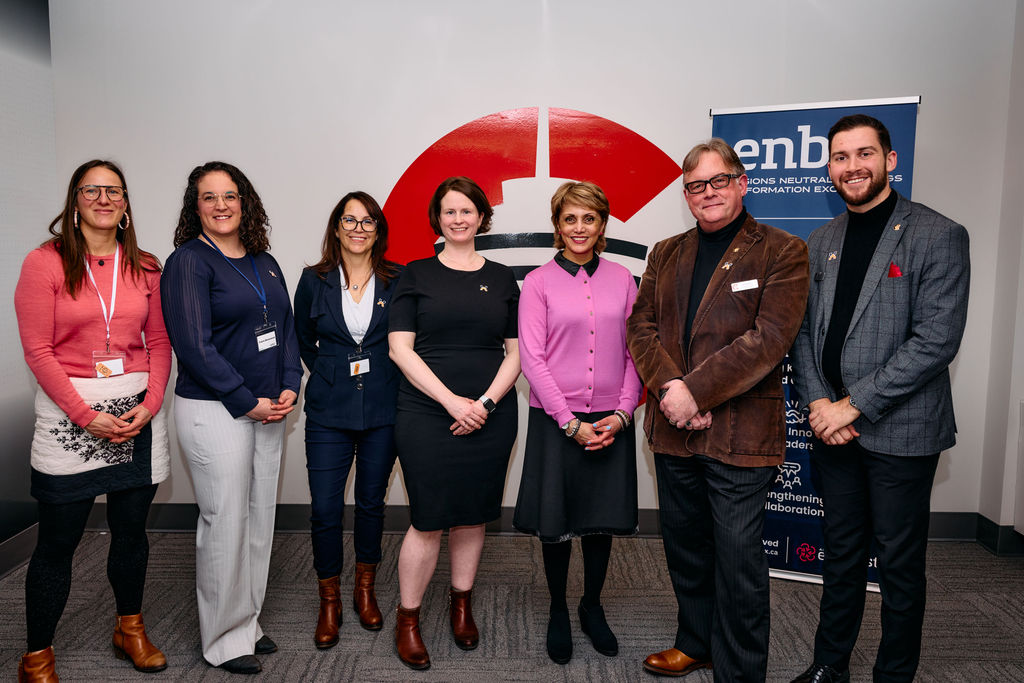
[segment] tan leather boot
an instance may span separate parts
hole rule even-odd
[[[419,620],[420,608],[407,609],[399,605],[396,611],[395,639],[396,649],[399,659],[408,667],[418,670],[424,670],[430,668],[430,658],[422,639],[419,627]]]
[[[116,656],[120,659],[130,659],[136,670],[146,673],[158,672],[167,668],[167,661],[165,655],[151,643],[146,633],[141,614],[133,615],[120,615],[116,617],[116,624],[113,634],[112,643]]]
[[[375,595],[375,582],[376,564],[356,562],[353,598],[354,609],[358,614],[361,626],[365,629],[376,631],[382,628],[383,619]]]
[[[319,586],[320,606],[314,639],[317,649],[324,649],[332,647],[338,643],[339,637],[339,628],[342,621],[340,597],[340,583],[339,576],[319,580]]]
[[[452,632],[456,645],[463,650],[471,650],[477,647],[479,640],[479,633],[473,618],[471,608],[471,596],[472,590],[460,591],[451,588],[449,596],[450,602],[450,619]]]
[[[59,683],[55,668],[54,648],[51,646],[45,649],[24,654],[21,659],[18,670],[18,683]]]

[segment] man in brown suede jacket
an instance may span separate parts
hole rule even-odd
[[[754,220],[742,206],[748,180],[739,158],[724,140],[714,139],[693,148],[683,161],[684,195],[698,227],[657,243],[651,250],[637,299],[627,325],[628,346],[647,391],[645,430],[655,458],[661,527],[669,571],[679,607],[675,647],[649,656],[643,666],[652,673],[678,677],[713,664],[715,681],[765,681],[769,632],[769,570],[761,540],[767,492],[785,453],[785,413],[781,362],[799,331],[808,292],[808,253],[804,240]]]

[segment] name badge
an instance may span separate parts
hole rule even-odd
[[[358,376],[370,372],[370,356],[369,352],[349,354],[348,359],[350,366],[350,376]]]
[[[102,351],[93,351],[93,363],[97,378],[105,378],[124,374],[125,370],[124,366],[126,358],[125,353],[110,353]]]
[[[276,334],[276,323],[271,322],[258,326],[255,330],[255,334],[258,351],[261,352],[274,348],[278,345]]]
[[[731,284],[731,288],[733,292],[738,292],[756,288],[758,285],[758,279],[745,280],[747,281],[736,282]]]

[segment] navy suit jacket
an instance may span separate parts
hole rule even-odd
[[[925,206],[900,196],[871,259],[843,346],[840,366],[846,394],[850,395],[863,414],[852,424],[861,435],[857,440],[865,449],[891,455],[932,455],[955,444],[955,426],[948,367],[958,351],[966,322],[970,274],[969,239],[964,227]],[[812,279],[804,321],[791,354],[795,370],[795,389],[805,404],[821,398],[840,399],[824,377],[822,353],[832,311],[848,218],[846,212],[814,231],[808,241]]]
[[[398,280],[397,275],[385,286],[379,277],[375,276],[374,306],[369,328],[361,344],[357,345],[346,325],[342,311],[341,275],[338,269],[331,270],[323,280],[313,269],[305,268],[302,274],[295,293],[295,323],[301,357],[310,372],[305,391],[305,410],[308,418],[324,426],[340,429],[362,430],[393,424],[400,376],[389,356],[387,340],[390,302]],[[349,356],[360,351],[370,355],[370,372],[356,377],[350,375]]]

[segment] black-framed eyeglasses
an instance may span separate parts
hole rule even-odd
[[[233,204],[238,203],[241,199],[241,195],[236,192],[229,191],[221,194],[209,192],[205,193],[199,196],[199,201],[210,206],[215,206],[220,198],[226,204]]]
[[[725,174],[723,173],[706,180],[698,180],[685,183],[684,187],[687,193],[692,194],[700,194],[706,191],[706,186],[710,184],[713,189],[722,189],[728,186],[733,179],[740,177],[741,174]]]
[[[77,189],[86,200],[93,201],[99,198],[101,191],[105,193],[108,200],[115,202],[122,200],[125,197],[126,193],[123,187],[119,186],[89,185],[83,185]]]
[[[341,228],[346,231],[354,231],[357,226],[362,226],[362,230],[366,232],[372,232],[377,229],[378,221],[370,217],[367,217],[361,220],[357,219],[353,216],[345,215],[340,218]]]

